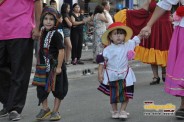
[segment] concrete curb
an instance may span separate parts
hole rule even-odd
[[[82,61],[85,61],[85,64],[83,65],[71,65],[67,67],[67,71],[68,79],[71,79],[78,78],[92,74],[98,73],[97,72],[98,68],[98,64],[91,63],[92,61],[92,59],[86,59]],[[138,70],[136,69],[141,68],[149,66],[149,64],[145,64],[138,61],[132,60],[133,61],[129,61],[129,63],[130,67],[134,70]],[[32,84],[31,84],[33,80],[34,74],[34,72],[32,72],[30,79],[30,81],[29,86],[32,87]],[[86,74],[83,73],[86,72]],[[89,71],[91,72],[88,72]]]

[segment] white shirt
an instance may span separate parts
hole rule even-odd
[[[115,81],[121,79],[125,79],[126,73],[127,75],[128,63],[128,59],[127,55],[128,51],[133,50],[134,50],[135,46],[136,46],[140,43],[140,39],[136,36],[131,40],[130,40],[123,44],[120,44],[116,45],[112,43],[104,49],[103,54],[103,56],[106,60],[107,58],[107,67],[104,71],[104,79],[103,83],[106,84],[108,84],[108,78],[109,76],[109,82]],[[129,70],[128,74],[126,78],[126,86],[128,86],[133,85],[133,84],[136,80],[135,76],[131,68],[129,68]],[[106,72],[108,72],[108,77],[107,76]]]
[[[158,1],[157,5],[162,8],[166,10],[171,10],[172,6],[172,5],[176,5],[179,1],[181,4],[182,5],[184,5],[184,0],[163,0],[159,2]],[[176,24],[182,27],[184,27],[184,17],[182,17],[181,21],[178,23]]]
[[[106,18],[107,16],[108,23],[106,23],[106,28],[108,28],[110,24],[111,25],[113,22],[113,20],[110,14],[107,10],[104,10],[105,14],[106,12]]]

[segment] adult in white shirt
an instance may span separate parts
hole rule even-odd
[[[106,23],[106,28],[108,28],[110,24],[111,25],[113,22],[113,21],[112,17],[109,12],[110,10],[110,5],[109,1],[104,1],[101,3],[104,8],[104,12],[108,21],[108,23]]]
[[[184,0],[162,0],[162,1],[158,3],[156,8],[150,20],[147,24],[147,26],[142,29],[141,32],[145,37],[148,37],[149,36],[151,32],[151,28],[153,24],[160,16],[164,14],[166,10],[170,10],[173,4],[174,5],[175,5],[180,2],[181,4],[182,5],[177,8],[181,8],[176,10],[176,13],[180,18],[178,25],[176,26],[174,31],[172,37],[169,50],[168,59],[167,73],[165,85],[165,91],[170,94],[179,97],[181,97],[181,103],[180,107],[176,112],[175,114],[177,118],[181,118],[184,119],[184,79],[183,81],[184,67],[183,69],[184,64],[183,60],[184,54],[184,47],[183,49],[184,43],[184,19]]]

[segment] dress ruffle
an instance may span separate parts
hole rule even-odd
[[[122,10],[118,12],[114,15],[114,18],[115,22],[121,22],[126,25],[126,21],[127,17],[126,18],[127,9],[123,9],[125,10]]]
[[[136,54],[134,59],[137,60],[138,60],[144,63],[159,65],[163,67],[165,67],[167,63],[168,53],[168,51],[162,51],[153,49],[155,48],[151,48],[149,49],[141,46],[137,46],[135,50]]]

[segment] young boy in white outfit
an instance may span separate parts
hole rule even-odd
[[[133,53],[132,53],[136,45],[140,44],[141,35],[135,36],[131,41],[130,39],[133,33],[131,28],[128,27],[123,25],[124,24],[120,22],[116,22],[112,24],[111,24],[108,29],[102,36],[102,43],[106,46],[108,46],[103,50],[102,57],[103,55],[102,61],[97,61],[99,62],[98,79],[102,84],[108,85],[109,83],[110,91],[110,101],[112,108],[112,118],[121,118],[126,119],[129,114],[125,111],[129,100],[129,98],[133,98],[134,87],[134,83],[136,80],[135,76],[132,70],[128,65],[128,60],[132,58],[133,58]],[[117,103],[121,103],[121,107],[119,111],[118,112]]]

